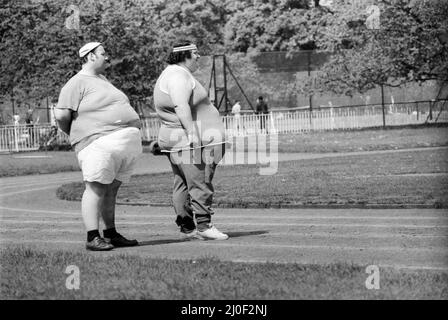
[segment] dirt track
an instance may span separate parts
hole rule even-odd
[[[229,234],[231,238],[226,241],[182,241],[175,226],[173,209],[168,207],[117,206],[117,226],[124,235],[137,238],[141,243],[139,247],[114,250],[110,252],[94,254],[112,255],[120,253],[157,257],[194,259],[206,256],[213,256],[225,260],[237,261],[319,263],[327,263],[340,261],[365,265],[375,264],[382,267],[421,269],[448,269],[448,210],[436,209],[280,209],[218,209],[214,221],[218,227]],[[80,212],[80,203],[57,200],[55,193],[56,188],[63,183],[82,180],[80,172],[72,172],[0,179],[0,208],[1,212],[0,241],[1,247],[24,244],[50,250],[54,249],[83,250],[85,238]],[[163,157],[155,157],[151,163],[139,163],[136,174],[170,170]],[[292,155],[281,156],[279,160],[289,160],[301,157]]]

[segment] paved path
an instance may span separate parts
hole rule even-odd
[[[134,248],[125,248],[97,254],[112,255],[120,253],[133,254],[150,257],[183,258],[187,259],[213,256],[224,260],[254,262],[287,262],[310,263],[352,262],[363,265],[375,264],[384,267],[419,269],[439,269],[448,270],[448,210],[426,209],[393,209],[389,210],[367,209],[218,209],[214,221],[218,227],[231,235],[228,241],[182,241],[175,226],[173,209],[168,207],[117,206],[117,224],[124,234],[138,238],[142,245]],[[6,178],[0,179],[0,246],[17,245],[27,245],[51,250],[56,249],[83,250],[85,237],[80,212],[80,203],[58,200],[55,194],[56,188],[63,183],[82,180],[80,172],[64,173]],[[170,171],[169,166],[163,157],[144,156],[137,166],[136,174]],[[335,153],[331,154],[279,154],[279,161],[348,155]],[[361,155],[369,152],[356,152],[351,155]],[[400,151],[379,151],[381,152],[404,152]]]

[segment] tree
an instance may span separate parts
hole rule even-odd
[[[70,36],[51,27],[57,24],[59,17],[57,13],[60,9],[49,5],[37,5],[28,0],[22,3],[3,1],[0,11],[0,32],[2,36],[2,50],[0,50],[1,69],[0,78],[0,94],[13,97],[18,95],[24,97],[30,95],[34,97],[45,95],[46,89],[51,85],[54,74],[59,71],[53,66],[59,59],[55,56],[55,52],[62,52],[67,49],[71,41]],[[59,37],[60,44],[51,40]]]
[[[50,95],[57,96],[62,85],[81,68],[81,62],[76,51],[88,41],[102,41],[112,60],[106,76],[133,100],[152,96],[154,83],[164,66],[164,61],[170,47],[177,38],[190,38],[207,51],[211,51],[223,44],[222,29],[224,25],[223,17],[226,13],[221,2],[214,0],[193,0],[148,2],[144,0],[107,0],[103,1],[77,0],[26,0],[19,2],[0,0],[2,5],[0,9],[0,30],[2,37],[0,84],[0,96],[16,96],[20,94],[23,99],[33,99]]]
[[[297,82],[295,89],[307,94],[311,94],[317,91],[329,91],[351,95],[356,91],[363,92],[378,86],[400,86],[405,83],[414,81],[421,82],[431,80],[448,81],[448,50],[445,38],[448,30],[448,2],[441,0],[415,1],[396,0],[392,1],[381,0],[377,2],[377,6],[363,6],[361,2],[355,7],[352,1],[335,1],[332,14],[326,16],[326,27],[321,33],[325,35],[316,42],[317,47],[321,50],[334,52],[332,56],[315,77],[311,78],[306,82]]]
[[[225,2],[220,0],[164,0],[154,6],[154,24],[161,35],[160,40],[160,44],[165,43],[172,43],[181,39],[188,39],[194,41],[201,49],[202,54],[206,54],[223,48],[223,30],[227,17],[228,11],[225,7]]]
[[[258,0],[260,1],[246,2],[244,6],[236,7],[234,12],[227,23],[225,29],[225,43],[227,48],[233,51],[245,53],[252,50],[265,51],[281,51],[299,47],[302,49],[314,48],[313,40],[313,34],[307,22],[308,17],[306,13],[309,8],[309,0]]]

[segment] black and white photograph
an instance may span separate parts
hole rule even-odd
[[[48,300],[117,300],[160,301],[148,305],[163,311],[166,319],[278,319],[281,311],[298,312],[293,303],[314,300],[448,300],[448,0],[0,0],[0,297],[1,301]]]

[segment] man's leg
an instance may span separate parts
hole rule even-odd
[[[116,247],[125,247],[138,245],[138,240],[129,240],[124,237],[116,231],[115,224],[115,213],[116,199],[118,191],[122,183],[121,181],[115,179],[111,184],[107,185],[107,190],[103,202],[101,214],[105,225],[104,238],[109,242]]]
[[[211,216],[213,212],[211,208],[213,197],[213,189],[205,181],[205,169],[206,165],[204,163],[200,164],[182,164],[181,167],[185,175],[187,182],[188,192],[191,198],[191,206],[193,210],[198,230],[199,230],[211,222]]]
[[[105,227],[107,229],[115,228],[115,211],[116,199],[118,191],[122,183],[118,180],[114,180],[111,184],[107,185],[107,190],[104,198],[103,199],[102,211],[101,212]]]
[[[103,209],[102,207],[107,190],[107,185],[96,182],[86,182],[86,188],[83,194],[82,199],[81,208],[83,220],[87,231],[87,240],[86,249],[91,250],[100,251],[113,249],[113,246],[107,243],[100,237],[99,230],[99,216]]]
[[[217,163],[222,158],[225,146],[221,145],[216,147],[222,151],[216,153],[217,149],[210,152],[210,156],[213,160],[215,156],[217,161],[209,164],[205,164],[205,159],[199,164],[180,164],[181,168],[187,180],[188,191],[191,197],[191,204],[195,217],[197,226],[198,234],[206,239],[219,240],[224,240],[228,238],[228,236],[224,234],[211,225],[211,217],[214,213],[211,207],[212,205],[214,190],[212,183],[214,173]],[[208,157],[205,153],[203,157]]]
[[[223,158],[225,153],[225,144],[213,146],[211,150],[207,153],[205,153],[206,160],[206,164],[204,170],[204,182],[208,189],[212,191],[212,194],[214,194],[213,180],[215,173],[217,167],[219,163]]]
[[[193,211],[190,205],[190,197],[188,193],[187,182],[183,173],[180,166],[171,161],[170,160],[174,176],[174,180],[172,197],[173,201],[174,208],[176,215],[176,224],[181,228],[181,232],[188,233],[196,228],[194,221]]]
[[[107,189],[107,185],[102,184],[97,182],[85,182],[86,187],[83,193],[81,207],[82,205],[82,215],[85,226],[87,231],[95,230],[99,230],[99,220],[100,212],[102,212],[102,208]]]

